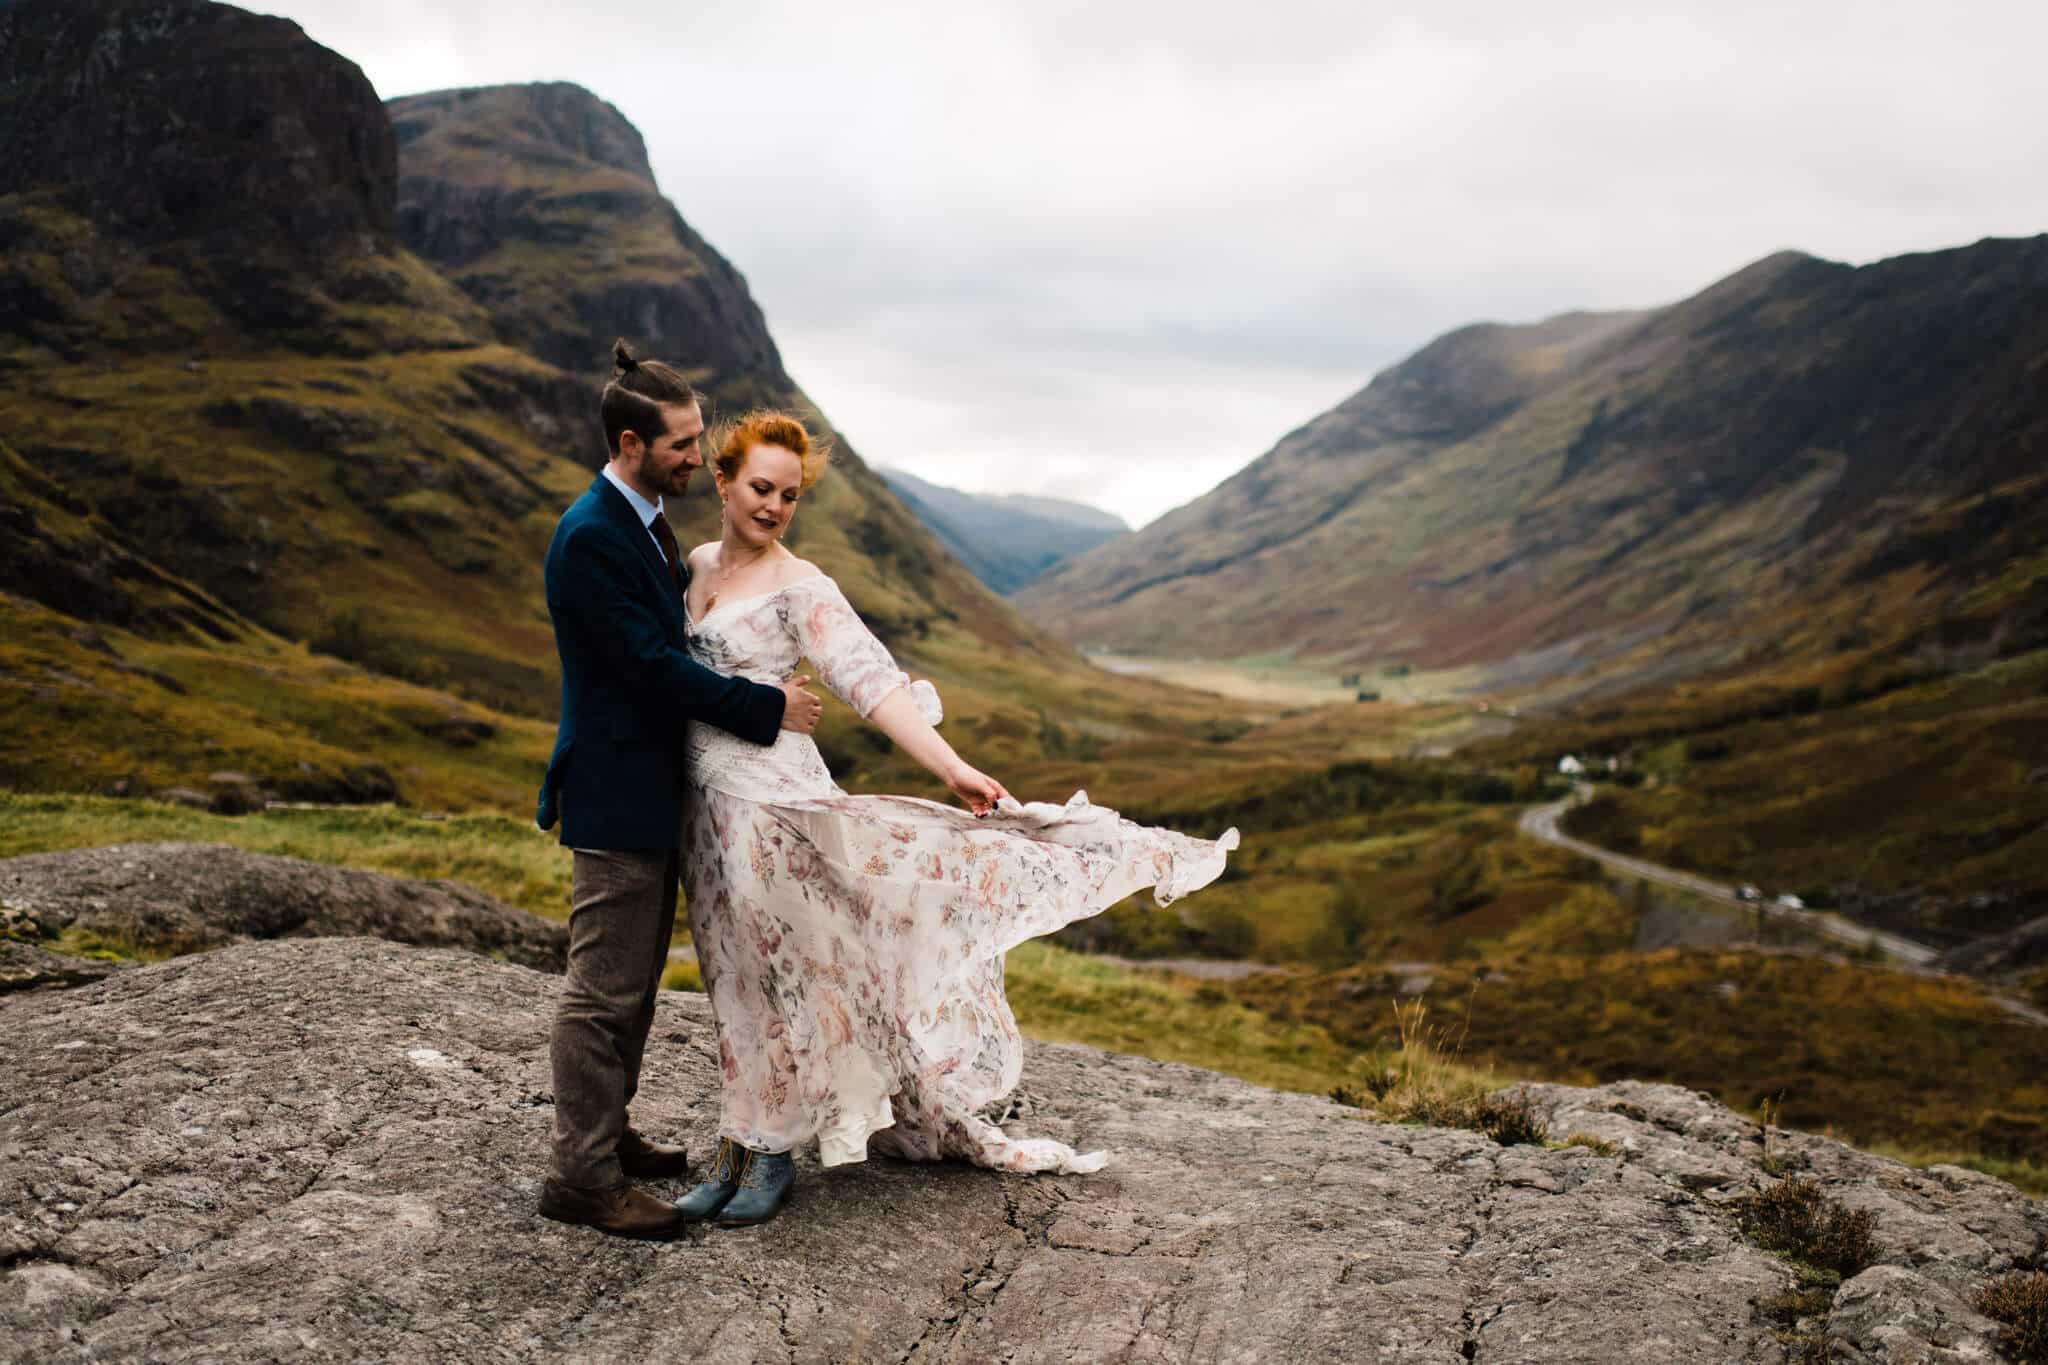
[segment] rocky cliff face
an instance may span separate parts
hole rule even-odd
[[[605,374],[613,337],[628,335],[652,355],[681,357],[717,391],[752,381],[764,402],[793,390],[762,314],[738,271],[689,226],[656,186],[640,133],[613,107],[575,84],[555,83],[447,91],[392,100],[388,110],[402,148],[398,219],[405,244],[449,275],[490,311],[508,340],[574,374]]]
[[[399,229],[404,243],[441,270],[486,310],[503,339],[595,385],[610,373],[610,349],[617,336],[685,369],[709,397],[714,417],[765,405],[805,412],[816,427],[830,424],[788,375],[760,309],[739,272],[692,228],[655,183],[640,134],[613,107],[579,86],[554,83],[446,91],[394,100],[389,107],[400,145]],[[985,644],[1059,651],[985,591],[840,437],[833,469],[791,531],[791,545],[831,570],[891,643],[906,648],[955,622]],[[716,535],[713,500],[695,496],[684,503],[677,527],[685,539]]]
[[[395,211],[396,146],[371,85],[354,64],[309,41],[295,23],[200,0],[21,0],[0,11],[0,119],[10,131],[0,155],[0,192],[41,184],[62,185],[73,203],[142,241],[223,236],[239,244],[262,238],[311,254],[390,235]]]
[[[392,239],[396,202],[396,143],[373,88],[354,63],[308,40],[295,23],[200,0],[23,0],[0,11],[0,119],[10,130],[0,157],[0,237],[10,257],[0,276],[6,328],[71,358],[181,346],[188,350],[284,345],[307,352],[355,352],[450,339],[449,323],[474,322],[458,293],[403,260]],[[393,306],[444,315],[435,326],[367,315]]]
[[[1732,1201],[1770,1184],[1756,1127],[1686,1090],[1630,1084],[1533,1092],[1550,1134],[1585,1133],[1614,1148],[1505,1146],[1468,1132],[1382,1125],[1326,1100],[1262,1091],[1210,1073],[1073,1047],[1034,1045],[1010,1122],[1115,1153],[1102,1175],[1054,1180],[878,1161],[824,1175],[805,1161],[794,1203],[777,1223],[661,1247],[618,1244],[533,1214],[549,1117],[546,1043],[553,979],[466,955],[348,938],[245,945],[130,971],[62,994],[0,999],[0,1316],[12,1354],[35,1360],[500,1359],[1531,1362],[1785,1361],[1791,1336],[1826,1333],[1836,1362],[1995,1361],[1994,1326],[1968,1305],[1987,1278],[2048,1252],[2048,1212],[1998,1182],[1950,1167],[1920,1173],[1822,1139],[1776,1134],[1770,1157],[1871,1218],[1879,1258],[1824,1305],[1788,1309],[1795,1272],[1739,1235]],[[665,995],[635,1122],[707,1151],[715,1121],[716,1062],[703,998]]]
[[[1683,302],[1645,314],[1566,317],[1531,326],[1466,328],[1426,347],[1207,495],[1128,539],[1062,566],[1017,597],[1024,610],[1083,643],[1210,658],[1284,648],[1352,663],[1505,664],[1522,677],[1579,669],[1647,634],[1667,635],[1660,663],[1697,669],[1725,657],[1733,643],[1767,636],[1938,582],[1940,591],[1901,611],[1922,622],[2029,553],[2045,523],[2040,454],[2048,429],[2036,379],[2048,347],[2048,238],[1991,242],[1853,268],[1788,252],[1762,261]]]

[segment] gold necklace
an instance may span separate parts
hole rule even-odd
[[[733,571],[726,564],[727,556],[725,547],[721,546],[717,576],[712,590],[705,600],[705,608],[707,612],[713,608],[730,580]],[[752,562],[757,564],[768,556],[765,551]]]

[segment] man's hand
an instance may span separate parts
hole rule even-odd
[[[785,707],[781,724],[782,729],[805,735],[813,734],[818,724],[822,713],[822,701],[817,695],[804,689],[811,680],[807,674],[779,685],[785,696]]]

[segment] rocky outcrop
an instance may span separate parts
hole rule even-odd
[[[147,954],[195,952],[241,940],[291,937],[368,936],[411,945],[458,947],[546,971],[561,971],[567,942],[564,927],[503,904],[459,882],[404,880],[358,869],[250,853],[218,844],[142,843],[29,855],[0,861],[0,906],[18,937],[24,927],[35,937],[83,934]]]
[[[405,245],[446,272],[491,313],[507,340],[574,374],[604,374],[612,339],[622,335],[703,375],[720,394],[752,385],[740,403],[780,402],[793,389],[761,312],[738,271],[687,224],[657,187],[640,132],[611,105],[573,83],[542,83],[442,91],[393,100],[388,108],[400,147],[398,226]]]
[[[54,952],[37,942],[0,936],[0,994],[22,991],[67,989],[103,979],[124,964],[113,961]],[[0,928],[9,917],[4,902],[0,902]]]
[[[795,1201],[779,1222],[662,1247],[612,1242],[533,1213],[550,1113],[546,1036],[554,986],[548,977],[467,955],[348,938],[250,944],[128,971],[73,992],[0,1000],[0,1330],[16,1358],[50,1361],[350,1359],[912,1361],[1770,1362],[1787,1358],[1768,1306],[1794,1284],[1788,1265],[1743,1243],[1727,1205],[1767,1179],[1756,1126],[1691,1092],[1646,1084],[1534,1092],[1553,1136],[1588,1130],[1615,1149],[1502,1147],[1475,1133],[1385,1125],[1313,1096],[1271,1093],[1212,1073],[1069,1046],[1033,1045],[1011,1122],[1116,1154],[1105,1173],[1063,1180],[879,1160],[824,1175],[805,1160]],[[2003,1184],[1948,1167],[1921,1173],[1821,1139],[1776,1134],[1771,1154],[1873,1215],[1882,1260],[1841,1289],[1828,1320],[1836,1361],[1992,1360],[1984,1323],[1963,1306],[1972,1284],[2045,1251],[2048,1214]],[[717,1068],[705,1000],[664,996],[635,1122],[705,1151],[715,1130]]]
[[[0,150],[0,194],[43,185],[59,185],[94,217],[144,242],[222,234],[241,242],[269,239],[307,252],[391,232],[395,213],[396,145],[374,89],[355,64],[308,40],[296,23],[202,0],[20,0],[0,10],[0,121],[10,132]]]

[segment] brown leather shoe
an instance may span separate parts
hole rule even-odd
[[[564,1223],[586,1226],[610,1235],[647,1240],[671,1240],[681,1235],[688,1224],[675,1207],[625,1181],[605,1190],[578,1189],[549,1178],[544,1182],[538,1210],[542,1216]]]
[[[690,1169],[685,1149],[681,1146],[653,1141],[628,1127],[618,1145],[617,1156],[624,1173],[629,1179],[649,1180],[687,1178]]]

